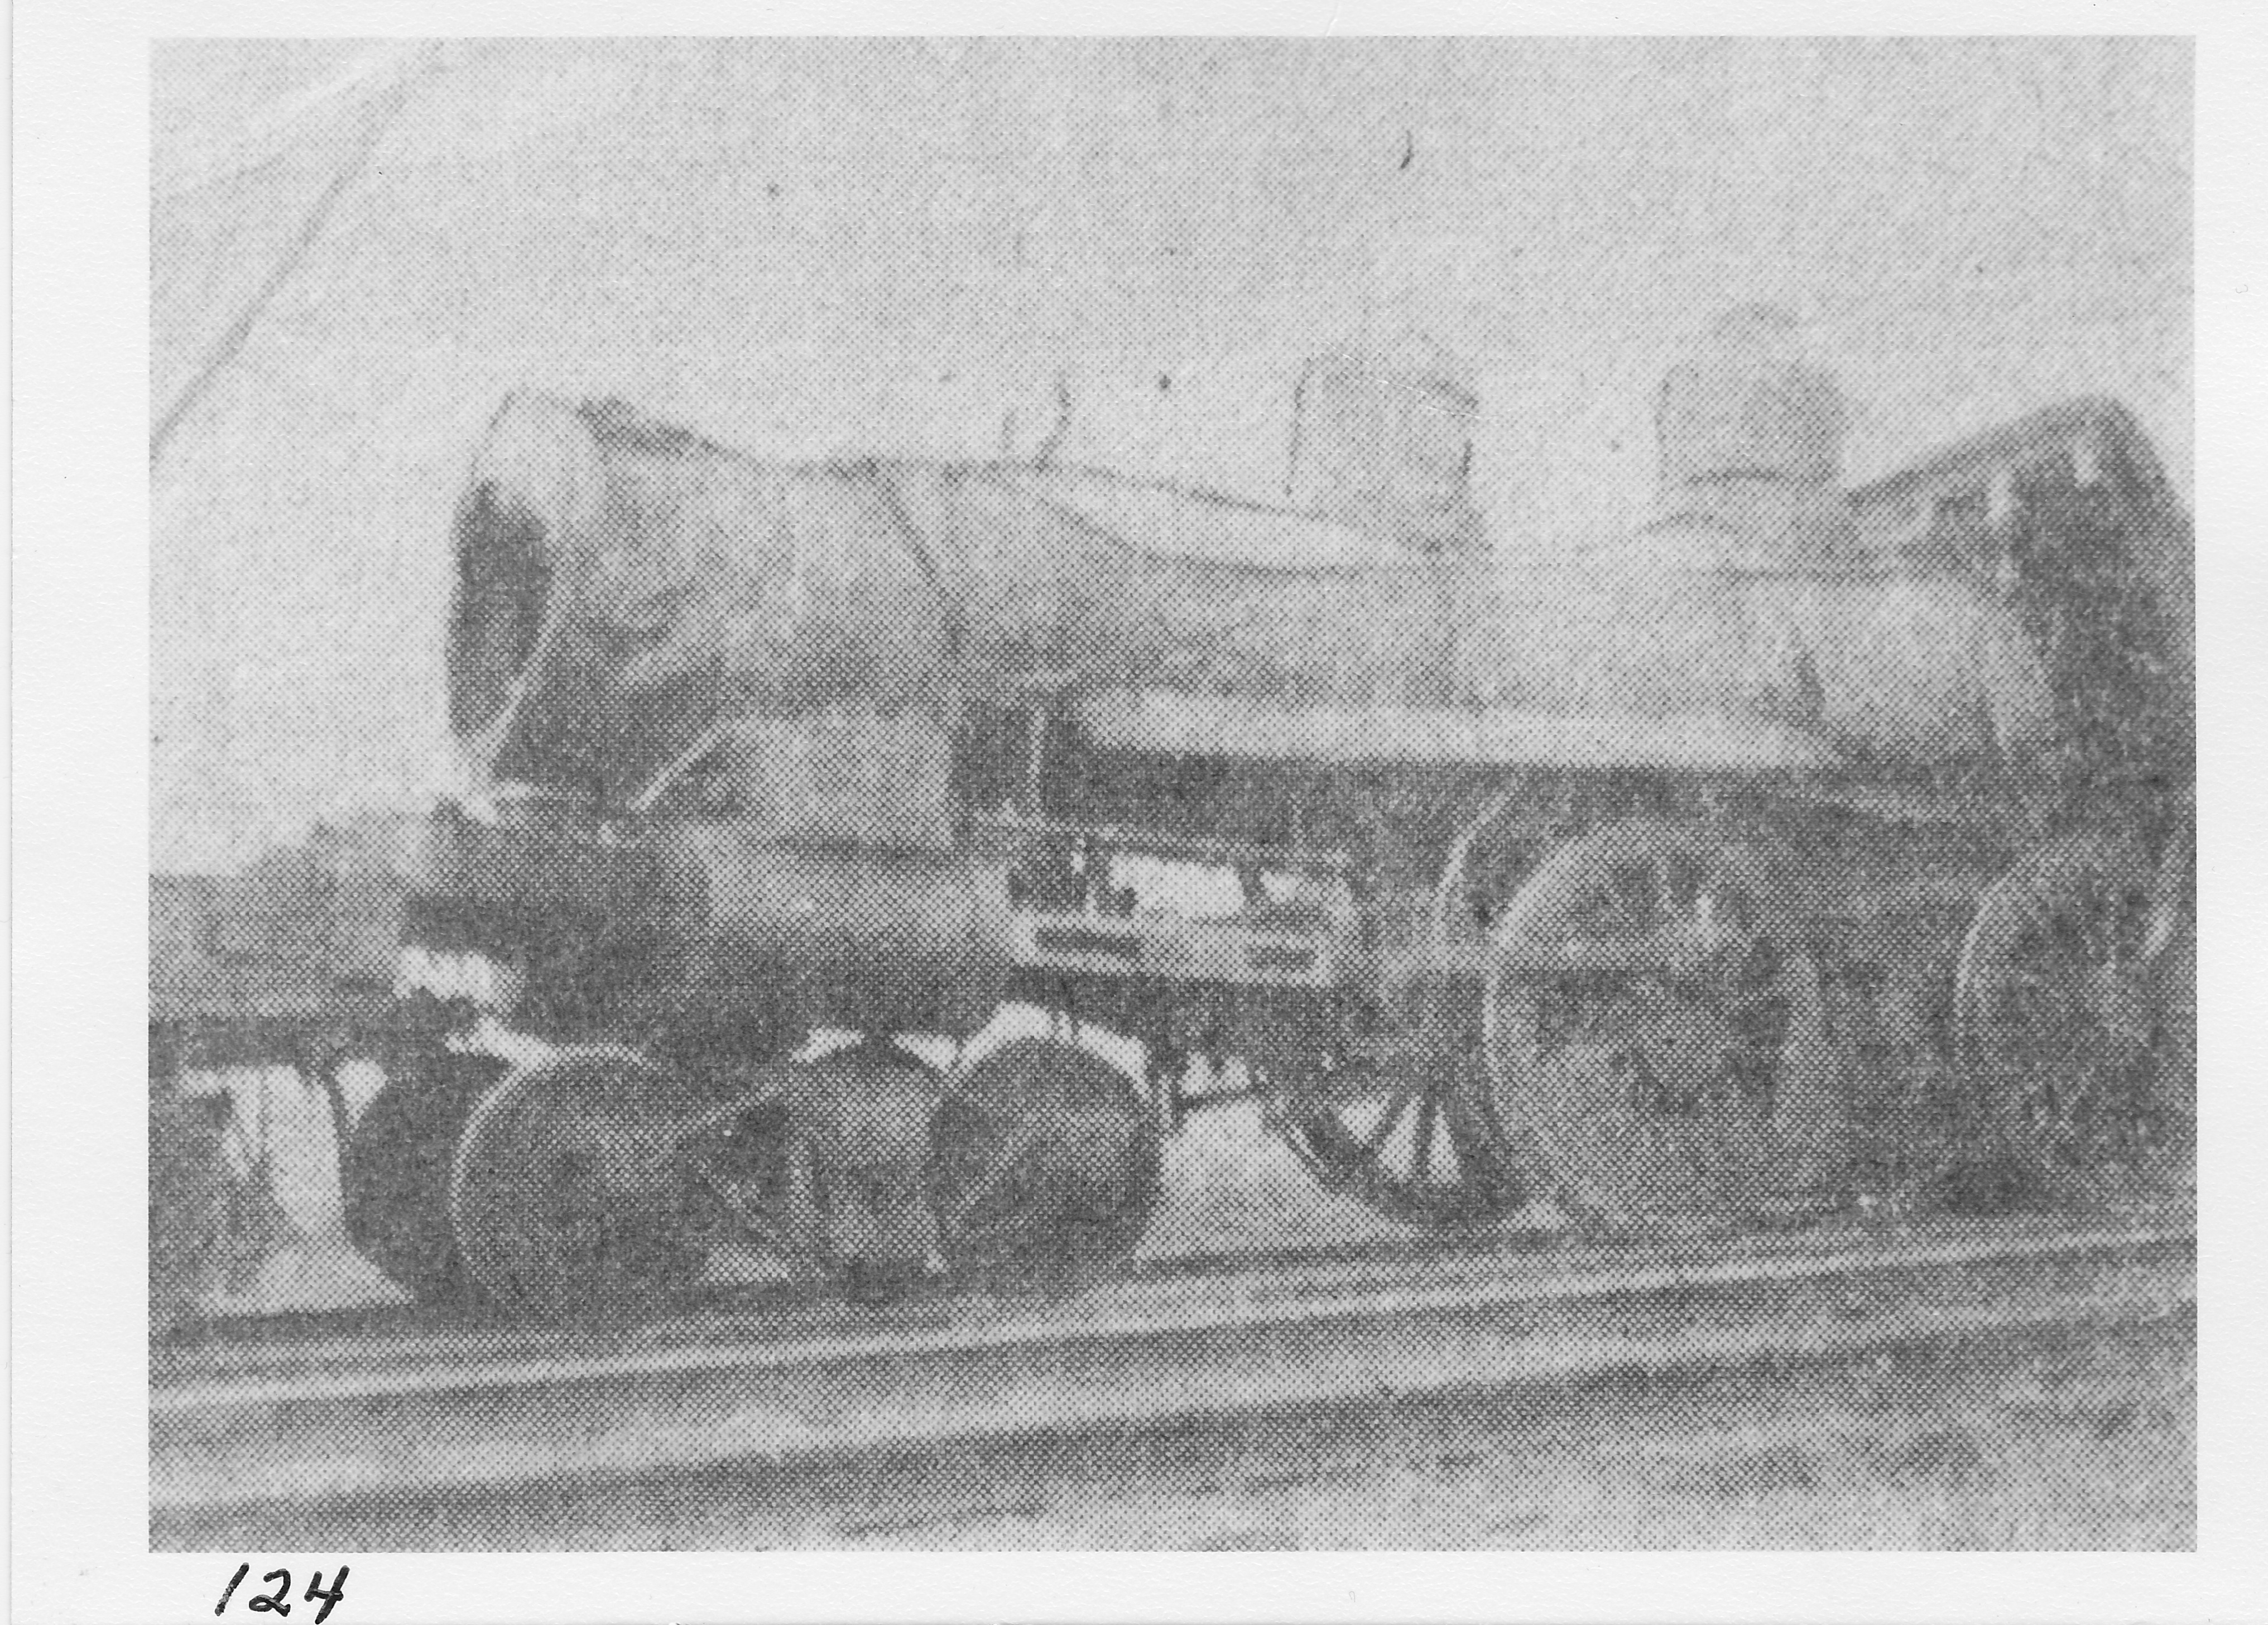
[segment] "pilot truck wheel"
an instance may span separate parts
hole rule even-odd
[[[954,1274],[1042,1282],[1117,1261],[1135,1247],[1159,1198],[1161,1160],[1160,1133],[1154,1114],[1125,1073],[1090,1051],[1058,1038],[1011,1040],[952,1077],[932,1122],[929,1188],[942,1252]]]
[[[491,1055],[435,1050],[395,1061],[385,1084],[362,1111],[344,1141],[340,1166],[342,1213],[349,1239],[367,1260],[423,1305],[462,1303],[474,1290],[450,1224],[448,1198],[451,1169],[460,1136],[480,1099],[509,1070],[508,1063]]]
[[[468,1123],[453,1165],[447,1210],[455,1238],[471,1276],[500,1305],[548,1320],[650,1310],[671,1305],[687,1293],[705,1259],[695,1221],[695,1184],[684,1143],[710,1124],[690,1089],[632,1051],[609,1047],[572,1048],[512,1071],[482,1099]]]

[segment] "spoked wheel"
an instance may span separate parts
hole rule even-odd
[[[1475,1097],[1482,1066],[1480,1012],[1469,982],[1423,970],[1397,978],[1375,1006],[1366,1001],[1344,1005],[1323,1048],[1286,1071],[1271,1099],[1270,1121],[1322,1188],[1354,1198],[1395,1222],[1442,1231],[1479,1229],[1512,1215],[1526,1202],[1531,1186],[1476,1112]],[[1373,902],[1389,916],[1397,899],[1411,898],[1435,848],[1429,839],[1411,837],[1406,808],[1367,805],[1365,832],[1376,863],[1366,872],[1376,889]],[[1431,907],[1412,919],[1413,944],[1453,957],[1476,945],[1473,930],[1447,900],[1462,893],[1475,863],[1475,835],[1469,833],[1450,849],[1446,871],[1432,876]],[[1488,827],[1504,808],[1499,799],[1475,827]]]
[[[1130,1079],[1117,1068],[1076,1044],[1051,1039],[1025,1039],[1008,1042],[952,1077],[932,1121],[928,1187],[944,1256],[955,1273],[1047,1280],[1120,1259],[1136,1246],[1158,1199],[1161,1156],[1159,1124]]]
[[[1979,1096],[1987,1156],[1998,1152],[2024,1183],[2046,1190],[2176,1175],[2194,1150],[2194,941],[2183,886],[2161,884],[2139,840],[2095,833],[2061,839],[2022,861],[1987,893],[1964,943],[1955,982],[1955,1042],[1963,1073]]]
[[[1550,853],[1511,900],[1494,925],[1485,1004],[1489,1067],[1484,1106],[1498,1134],[1539,1151],[1565,1200],[1578,1212],[1606,1223],[1748,1224],[1802,1217],[1833,1202],[1847,1163],[1849,1046],[1830,1023],[1819,963],[1788,886],[1756,854],[1706,833],[1668,825],[1633,822],[1597,830]]]
[[[694,1187],[683,1145],[706,1121],[689,1089],[626,1048],[594,1047],[570,1050],[512,1072],[481,1101],[466,1127],[452,1170],[448,1210],[458,1246],[474,1278],[500,1305],[546,1318],[652,1310],[684,1295],[704,1261],[693,1229]]]
[[[1323,1188],[1355,1198],[1396,1222],[1440,1229],[1475,1228],[1498,1220],[1519,1208],[1523,1191],[1471,1112],[1471,1075],[1480,1062],[1474,1041],[1457,1042],[1454,1024],[1420,1015],[1409,1032],[1336,1059],[1326,1070],[1286,1090],[1275,1102],[1275,1118],[1283,1137]],[[1478,1038],[1477,1016],[1465,1023]]]

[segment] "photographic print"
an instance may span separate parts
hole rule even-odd
[[[150,52],[148,1547],[211,1554],[224,1614],[288,1592],[305,1617],[355,1616],[350,1581],[246,1554],[828,1548],[2175,1550],[2197,1547],[2197,827],[2191,43],[2165,38],[169,40]]]

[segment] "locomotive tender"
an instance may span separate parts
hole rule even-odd
[[[373,1260],[421,1294],[475,1283],[506,1305],[551,1315],[666,1297],[729,1234],[810,1277],[922,1261],[1029,1276],[1107,1261],[1131,1247],[1157,1195],[1160,1135],[1227,1091],[1189,1093],[1188,1061],[1235,1057],[1273,1125],[1324,1183],[1422,1225],[1484,1226],[1540,1198],[1604,1224],[1784,1223],[1954,1165],[2032,1188],[2161,1173],[2188,1155],[2194,1070],[2192,659],[2189,525],[2132,420],[2110,401],[2066,402],[1855,490],[1840,483],[1840,399],[1763,316],[1728,322],[1663,388],[1660,498],[1646,524],[1584,549],[1484,548],[1467,492],[1472,386],[1430,348],[1327,357],[1302,382],[1289,499],[1278,507],[1052,462],[758,461],[612,404],[514,398],[494,418],[457,514],[448,660],[452,722],[475,783],[433,818],[409,907],[415,943],[496,967],[501,1018],[549,1048],[509,1066],[453,1040],[405,1047],[348,1151],[349,1224]],[[1005,1004],[1047,1011],[1045,1035],[967,1047]],[[1099,1061],[1083,1027],[1140,1040],[1146,1077]],[[954,1040],[941,1067],[892,1034]],[[867,1035],[830,1052],[804,1043],[824,1028]]]

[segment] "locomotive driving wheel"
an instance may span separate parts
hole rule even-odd
[[[1398,1041],[1373,1054],[1339,1055],[1326,1070],[1280,1092],[1271,1104],[1278,1131],[1323,1188],[1355,1198],[1397,1222],[1438,1229],[1474,1228],[1499,1219],[1519,1207],[1521,1188],[1471,1114],[1471,1076],[1480,1060],[1472,1044],[1455,1042],[1455,1024],[1440,1018],[1440,1005],[1454,1003],[1445,990],[1436,995]],[[1477,1035],[1477,1018],[1466,1024]]]
[[[1813,1213],[1831,1199],[1846,1159],[1848,1047],[1830,1019],[1821,967],[1788,886],[1758,855],[1701,830],[1647,821],[1609,826],[1560,846],[1537,866],[1493,923],[1485,1001],[1489,1068],[1483,1108],[1507,1146],[1534,1147],[1572,1210],[1601,1223],[1756,1224]]]
[[[704,1258],[694,1228],[695,1186],[684,1143],[707,1122],[691,1090],[631,1050],[596,1046],[570,1049],[512,1071],[479,1102],[457,1147],[449,1185],[449,1214],[459,1250],[475,1281],[502,1307],[548,1318],[660,1307],[690,1288]]]
[[[1396,927],[1388,935],[1417,956],[1388,975],[1377,1000],[1349,1001],[1320,1025],[1325,1041],[1285,1046],[1286,1063],[1271,1068],[1270,1123],[1322,1188],[1357,1200],[1395,1222],[1439,1231],[1477,1230],[1508,1217],[1524,1204],[1529,1187],[1474,1110],[1475,1081],[1482,1069],[1480,1010],[1469,980],[1445,974],[1436,958],[1460,935],[1439,901],[1462,886],[1471,859],[1471,838],[1456,842],[1441,873],[1435,841],[1451,804],[1396,800],[1381,790],[1359,800],[1359,844],[1370,858],[1359,871],[1383,918],[1395,918],[1399,900],[1420,903],[1405,938]]]
[[[1123,1071],[1073,1042],[1037,1038],[1012,1040],[951,1077],[932,1124],[928,1188],[942,1254],[954,1273],[1045,1281],[1116,1260],[1133,1249],[1157,1202],[1160,1179],[1161,1138],[1155,1114]]]
[[[1964,942],[1955,981],[1955,1042],[1963,1073],[1978,1093],[1986,1139],[2022,1181],[2052,1189],[2176,1174],[2194,1144],[2194,944],[2183,875],[2158,872],[2139,839],[2100,833],[2067,836],[2028,857],[1986,893]]]

